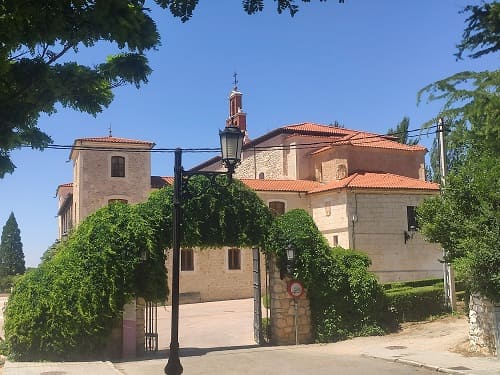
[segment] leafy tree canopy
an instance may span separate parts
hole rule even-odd
[[[23,246],[21,240],[20,229],[12,211],[2,231],[0,246],[0,276],[24,274],[25,270],[25,262],[23,250]]]
[[[426,200],[418,210],[419,220],[422,233],[428,240],[441,243],[446,251],[448,261],[459,262],[468,282],[470,289],[496,301],[500,301],[500,251],[498,245],[500,238],[499,212],[500,204],[499,190],[500,172],[500,83],[500,70],[477,72],[461,72],[427,86],[418,93],[419,101],[424,95],[431,101],[437,100],[444,101],[442,112],[423,126],[428,126],[436,123],[438,117],[445,117],[450,172],[441,196]],[[464,11],[471,13],[457,57],[461,58],[464,51],[482,49],[470,56],[474,58],[497,52],[500,44],[500,8],[497,1],[477,7],[466,7]],[[437,150],[434,146],[434,164],[436,159]]]
[[[491,153],[470,151],[463,162],[461,168],[451,172],[447,177],[446,189],[442,195],[425,200],[418,209],[419,221],[422,234],[431,241],[440,243],[447,251],[448,261],[454,262],[460,259],[465,270],[465,276],[472,291],[478,292],[494,301],[500,302],[500,251],[498,245],[500,241],[500,157]]]
[[[461,42],[457,45],[458,51],[455,55],[458,59],[462,59],[464,52],[468,50],[472,53],[467,56],[473,58],[477,58],[487,54],[497,52],[500,48],[500,3],[495,1],[491,3],[484,3],[480,5],[472,6],[468,6],[464,8],[463,13],[471,13],[466,21],[467,25],[464,31]]]
[[[43,149],[52,142],[52,138],[37,127],[40,113],[55,114],[57,104],[94,115],[103,111],[113,100],[113,88],[126,84],[133,84],[137,87],[147,82],[151,71],[145,53],[149,50],[159,48],[160,38],[155,22],[149,15],[149,9],[145,7],[146,0],[43,0],[10,1],[0,0],[0,122],[0,179],[7,173],[13,173],[15,166],[10,156],[12,150],[25,146],[37,149]],[[91,47],[101,41],[111,42],[118,48],[119,52],[108,57],[106,61],[92,67],[78,63],[76,56],[79,49]],[[184,22],[190,19],[199,0],[153,0],[161,7],[168,10]],[[277,0],[279,14],[287,10],[292,16],[299,10],[295,0]],[[264,0],[244,0],[243,8],[249,15],[263,10]]]

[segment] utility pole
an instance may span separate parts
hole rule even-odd
[[[444,282],[445,304],[450,307],[452,311],[456,311],[456,301],[455,286],[454,273],[452,267],[445,260],[443,264]],[[437,128],[440,158],[441,192],[445,188],[447,168],[446,161],[445,129],[444,119],[441,116],[438,120]],[[443,248],[443,258],[446,259],[446,249]]]

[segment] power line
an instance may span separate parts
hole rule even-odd
[[[412,129],[405,132],[401,132],[389,134],[371,134],[356,138],[331,140],[307,143],[303,143],[295,145],[259,146],[248,147],[251,149],[261,151],[272,150],[307,149],[312,149],[316,148],[346,144],[359,145],[365,145],[380,142],[382,137],[389,141],[388,137],[395,137],[406,134],[407,138],[418,138],[420,135],[409,135],[416,132],[422,133],[422,129]],[[174,153],[177,148],[163,148],[141,149],[127,147],[119,148],[115,148],[103,146],[64,145],[55,144],[51,144],[44,147],[48,149],[61,150],[85,150],[109,152],[115,151],[135,153]],[[220,147],[215,148],[204,147],[200,148],[182,148],[182,151],[188,153],[211,153],[220,152]],[[426,129],[428,134],[430,130],[437,128],[437,124]],[[360,133],[356,133],[352,135],[354,137]],[[31,146],[25,145],[21,147],[29,147]],[[394,142],[398,143],[395,139]]]

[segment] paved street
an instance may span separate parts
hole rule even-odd
[[[289,375],[329,375],[333,374],[364,375],[394,374],[398,375],[409,374],[429,375],[437,372],[429,370],[406,365],[358,356],[341,354],[332,352],[328,346],[314,345],[307,346],[274,347],[217,351],[217,349],[208,351],[200,350],[185,350],[181,352],[181,362],[184,368],[184,374],[191,375],[221,374],[226,375],[274,375],[278,374]],[[115,367],[124,374],[129,375],[161,374],[166,363],[166,359],[156,359],[146,361],[115,363]]]
[[[473,375],[500,375],[500,362],[495,358],[468,357],[454,351],[459,345],[467,340],[468,323],[465,318],[450,317],[430,322],[407,324],[401,332],[385,336],[373,337],[362,337],[331,344],[324,344],[272,347],[258,347],[253,343],[252,320],[252,299],[186,305],[180,305],[180,325],[179,334],[181,361],[186,375],[216,374],[229,375],[235,374],[262,375],[268,374],[301,375],[345,374],[349,375],[408,374],[434,375],[438,371],[442,373]],[[79,375],[118,375],[145,375],[162,374],[167,361],[170,336],[170,307],[161,307],[159,313],[160,352],[134,360],[110,362],[56,363],[45,362],[29,363],[6,362],[3,375],[46,375],[50,374]]]

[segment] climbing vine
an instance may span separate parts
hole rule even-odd
[[[46,359],[50,360],[81,359],[102,355],[113,325],[121,314],[123,305],[136,296],[158,301],[165,300],[168,296],[164,249],[171,247],[172,237],[172,187],[167,187],[152,193],[148,201],[137,205],[113,203],[97,211],[88,217],[70,234],[69,238],[58,245],[38,268],[26,274],[16,285],[9,299],[5,313],[5,343],[7,355],[18,360]],[[271,221],[271,214],[264,203],[241,183],[235,182],[227,187],[216,187],[204,178],[193,178],[190,182],[191,196],[186,196],[183,220],[183,245],[204,247],[257,245],[263,242]]]
[[[282,263],[286,256],[285,249],[290,245],[295,246],[298,253],[292,275],[295,278],[302,281],[307,290],[310,303],[312,323],[315,339],[320,342],[338,341],[353,336],[373,334],[382,334],[388,323],[383,320],[388,316],[383,312],[387,310],[383,292],[374,275],[367,271],[371,260],[363,253],[338,247],[332,249],[316,226],[309,214],[305,210],[296,209],[276,218],[271,228],[266,244],[266,251]]]

